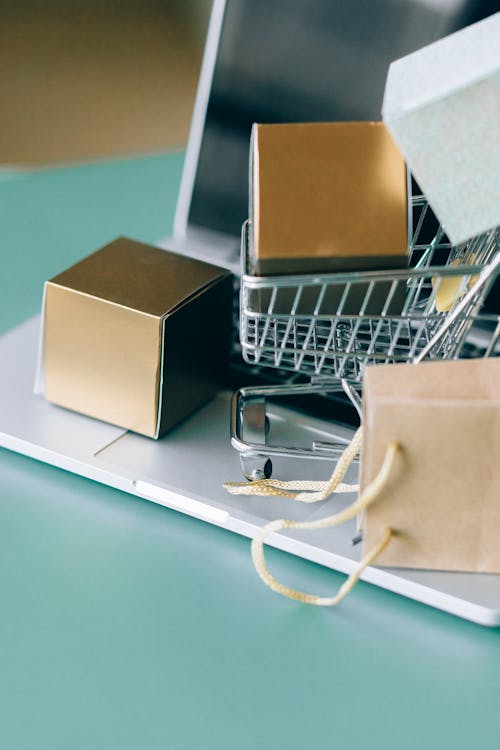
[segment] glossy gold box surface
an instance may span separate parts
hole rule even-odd
[[[221,367],[229,341],[231,309],[231,278],[228,272],[220,268],[121,237],[46,283],[44,311],[44,346],[45,396],[53,403],[152,437],[157,437],[212,395],[216,386],[215,370]],[[191,354],[210,321],[219,333],[212,345],[217,362],[207,361],[206,341],[200,345],[200,360]]]
[[[255,273],[291,273],[400,267],[406,264],[408,248],[408,220],[407,175],[404,159],[383,124],[379,122],[337,122],[272,125],[254,125],[251,149],[251,195],[250,199],[251,243]]]

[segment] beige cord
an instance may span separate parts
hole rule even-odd
[[[284,529],[306,529],[310,530],[335,527],[351,519],[363,511],[377,499],[389,480],[400,446],[394,442],[388,446],[382,466],[378,474],[356,501],[342,511],[320,520],[308,522],[298,522],[286,519],[276,520],[266,525],[252,542],[251,547],[252,559],[257,572],[266,585],[276,592],[295,600],[320,606],[333,606],[339,603],[353,588],[359,579],[362,573],[388,545],[394,532],[387,528],[380,542],[368,553],[363,557],[355,571],[350,574],[335,596],[331,597],[322,597],[293,589],[279,582],[269,571],[266,565],[264,553],[264,541],[271,534]],[[339,461],[347,454],[352,456],[352,442]],[[333,479],[338,469],[336,469],[329,485],[333,484]],[[360,431],[359,429],[353,440],[355,442]],[[348,464],[344,469],[344,474],[347,469]]]
[[[230,494],[237,495],[249,495],[274,496],[288,498],[305,503],[315,503],[325,499],[334,492],[355,492],[359,489],[358,485],[343,484],[342,480],[352,462],[360,450],[362,441],[362,428],[359,427],[351,442],[339,459],[331,478],[325,482],[301,480],[287,481],[282,481],[274,479],[261,479],[250,482],[228,482],[223,485]]]

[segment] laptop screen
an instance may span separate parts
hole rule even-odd
[[[237,236],[248,213],[248,162],[249,140],[252,123],[343,120],[379,120],[387,70],[390,62],[492,12],[496,3],[467,0],[271,0],[227,0],[225,8],[188,214],[188,224]]]

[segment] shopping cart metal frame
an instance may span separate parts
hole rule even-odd
[[[314,443],[310,449],[269,444],[266,439],[269,424],[266,412],[266,400],[279,397],[346,392],[361,418],[361,381],[366,365],[402,362],[414,363],[429,359],[454,359],[466,356],[470,339],[477,348],[471,356],[495,356],[500,348],[500,316],[481,312],[484,300],[500,271],[500,230],[493,230],[457,247],[451,246],[440,226],[428,244],[419,240],[430,208],[422,195],[412,198],[415,228],[410,243],[409,268],[385,271],[262,277],[249,274],[249,240],[248,221],[242,226],[242,274],[240,286],[240,342],[244,360],[250,364],[276,368],[309,377],[309,382],[239,389],[233,396],[231,415],[231,443],[240,454],[243,472],[249,480],[271,476],[273,456],[333,460],[345,446],[345,440],[340,437],[331,443]],[[374,292],[383,289],[386,301],[373,313]],[[325,303],[336,302],[335,312],[325,310]],[[444,256],[445,263],[433,265]]]

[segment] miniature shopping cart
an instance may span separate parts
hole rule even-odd
[[[330,460],[343,450],[348,441],[340,438],[330,443],[315,443],[309,448],[274,445],[267,443],[268,421],[265,401],[273,397],[346,392],[361,417],[361,382],[365,367],[370,364],[415,363],[427,359],[455,359],[463,357],[496,356],[500,355],[500,316],[483,312],[483,303],[500,271],[500,229],[495,229],[455,248],[449,243],[442,228],[434,229],[428,237],[432,213],[423,195],[412,198],[413,231],[410,243],[409,269],[400,270],[292,276],[259,277],[248,274],[249,241],[248,222],[242,227],[242,273],[240,291],[240,342],[246,363],[294,373],[285,385],[243,388],[233,395],[231,422],[231,442],[240,453],[243,471],[248,480],[271,476],[273,456],[295,456]],[[295,382],[298,375],[307,376],[307,382]]]

